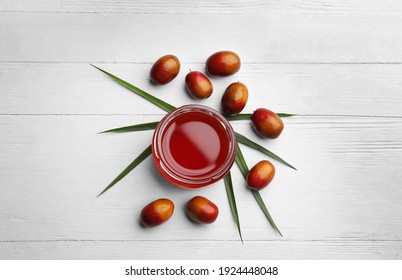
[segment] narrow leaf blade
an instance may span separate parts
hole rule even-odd
[[[293,114],[283,113],[277,113],[277,115],[281,118],[289,117],[296,116],[297,116],[297,114]]]
[[[279,229],[276,225],[265,204],[259,192],[254,190],[251,190],[252,193],[258,204],[268,220],[273,228],[283,237],[283,236]],[[239,168],[245,179],[246,179],[249,169],[246,163],[243,155],[241,151],[240,147],[238,147],[236,155],[236,162]]]
[[[118,128],[111,129],[98,133],[100,134],[104,133],[108,133],[112,132],[117,133],[130,132],[139,131],[150,130],[155,129],[159,122],[151,122],[149,123],[145,123],[129,126],[122,127]]]
[[[243,240],[241,232],[240,223],[235,197],[232,182],[231,174],[230,172],[224,177],[224,181],[227,195],[229,202],[230,207],[231,209],[232,215],[236,224],[241,241],[243,242]]]
[[[227,116],[226,119],[230,121],[241,120],[250,120],[252,115],[253,114],[237,114],[239,115],[231,116]]]
[[[235,133],[238,142],[243,144],[249,147],[259,151],[278,161],[287,166],[295,170],[297,170],[297,169],[275,154],[262,146],[249,139],[243,135],[239,134],[240,133]]]
[[[250,120],[252,116],[252,114],[237,114],[239,115],[231,116],[226,116],[227,120],[231,121],[242,120]],[[296,114],[281,113],[277,113],[278,116],[282,118],[287,117],[297,116],[296,115]]]
[[[152,154],[152,152],[151,145],[149,145],[139,156],[122,171],[106,188],[96,197],[98,197],[104,193],[108,190],[118,182],[122,179],[136,167],[144,160],[150,155]]]
[[[167,112],[169,112],[175,109],[175,107],[168,103],[158,98],[131,84],[123,80],[104,70],[94,65],[90,64],[92,66],[107,75],[115,81],[124,87],[135,93],[140,96],[146,99],[150,102],[154,104]]]
[[[236,162],[241,172],[245,179],[246,179],[247,176],[249,172],[249,170],[244,158],[244,157],[239,146],[239,144],[237,149],[236,156]]]
[[[282,238],[283,236],[282,234],[276,225],[267,208],[259,192],[254,190],[251,190],[252,193],[260,207],[268,220],[274,229],[279,233]]]

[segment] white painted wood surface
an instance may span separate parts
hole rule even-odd
[[[208,1],[196,2],[182,1],[24,1],[0,1],[0,259],[240,259],[401,259],[402,245],[402,93],[402,1]],[[239,241],[222,182],[198,191],[183,191],[169,185],[157,174],[149,158],[103,197],[95,198],[102,188],[148,145],[152,136],[152,131],[113,135],[96,135],[99,131],[113,127],[158,120],[164,112],[115,84],[88,64],[94,63],[177,106],[195,101],[218,109],[221,93],[230,82],[240,80],[249,86],[250,99],[245,112],[262,106],[281,112],[299,113],[297,117],[285,119],[285,131],[278,140],[264,141],[255,135],[246,121],[234,123],[235,129],[279,154],[300,169],[296,172],[277,163],[277,175],[271,186],[261,193],[284,236],[280,237],[273,231],[245,186],[238,170],[233,167],[233,177],[245,244]],[[237,50],[243,60],[242,70],[232,77],[213,80],[215,91],[211,98],[201,102],[191,99],[184,90],[183,81],[188,69],[202,70],[207,56],[219,49]],[[170,197],[176,204],[176,212],[169,222],[158,228],[144,229],[138,222],[139,212],[146,203],[160,197]],[[182,206],[194,195],[205,195],[217,203],[221,213],[216,223],[208,226],[195,225],[187,219]],[[182,61],[182,72],[173,82],[163,87],[152,86],[147,78],[153,60],[166,53],[175,53]],[[243,148],[249,166],[265,157],[252,149]]]

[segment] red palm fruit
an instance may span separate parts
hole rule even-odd
[[[222,111],[226,114],[232,116],[232,115],[236,115],[242,111],[246,105],[248,98],[248,89],[243,83],[237,82],[234,83],[230,84],[226,89],[222,97],[221,102]]]
[[[163,198],[154,201],[145,206],[141,212],[140,218],[142,222],[145,226],[152,227],[157,226],[167,221],[172,215],[174,211],[174,205],[172,201],[168,199]]]
[[[254,127],[258,133],[267,138],[275,139],[280,135],[284,128],[284,125],[280,117],[275,113],[267,109],[260,108],[253,112],[251,119]]]
[[[186,87],[190,94],[194,97],[199,99],[203,99],[207,98],[211,95],[213,91],[213,87],[211,82],[203,73],[196,71],[192,71],[186,75],[185,81]]]
[[[173,55],[165,55],[158,59],[153,65],[150,72],[151,79],[156,83],[161,85],[166,84],[175,78],[178,74],[180,70],[180,63],[177,57]]]
[[[212,202],[206,198],[201,196],[197,196],[193,198],[187,203],[187,212],[190,218],[196,222],[204,224],[208,224],[212,223],[216,220],[219,213],[218,207]]]
[[[210,75],[217,76],[228,76],[233,74],[237,72],[240,68],[241,63],[240,58],[237,54],[231,51],[222,51],[215,53],[208,58],[206,62],[206,67],[207,71]]]
[[[248,187],[251,189],[258,191],[264,188],[273,180],[275,173],[275,169],[274,165],[270,162],[266,160],[263,160],[254,165],[247,175],[246,180]]]

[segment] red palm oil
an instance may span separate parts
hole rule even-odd
[[[199,188],[210,184],[224,177],[229,171],[234,162],[236,154],[237,144],[234,132],[228,121],[220,114],[216,111],[208,107],[199,105],[186,105],[171,112],[162,119],[155,130],[152,146],[153,158],[156,166],[161,175],[171,183],[176,186],[187,189]]]

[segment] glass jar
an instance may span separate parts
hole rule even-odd
[[[186,189],[194,189],[203,187],[213,183],[223,178],[230,170],[236,158],[237,143],[234,131],[229,122],[218,112],[208,107],[200,105],[185,105],[167,114],[160,122],[156,128],[153,136],[152,145],[153,160],[160,174],[168,181],[174,185]]]

